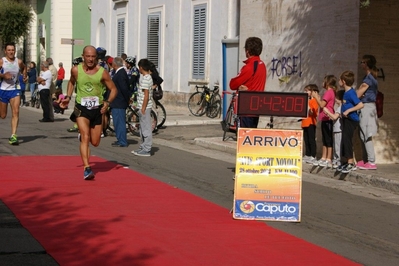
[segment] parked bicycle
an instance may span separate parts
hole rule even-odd
[[[138,135],[140,126],[139,117],[138,113],[139,109],[133,105],[129,105],[127,109],[126,110],[126,127],[128,131],[132,135]],[[151,120],[152,132],[155,132],[157,128],[157,117],[156,113],[152,110],[151,111]],[[110,111],[108,111],[107,115],[109,115],[108,124],[107,129],[112,132],[114,132],[114,129],[112,115]]]
[[[196,91],[189,98],[188,103],[188,107],[191,113],[195,116],[201,116],[205,114],[210,118],[214,118],[221,115],[221,98],[219,94],[219,85],[215,84],[212,91],[207,85],[200,86],[196,85]]]
[[[39,90],[36,85],[36,87],[34,91],[31,96],[30,103],[31,107],[35,107],[39,109],[40,107],[40,97]]]
[[[237,134],[237,130],[239,126],[239,118],[237,114],[237,100],[238,94],[235,92],[231,92],[223,91],[223,95],[226,94],[232,94],[232,97],[228,108],[225,117],[221,123],[223,131],[223,141],[225,141],[230,138],[227,134],[228,132],[232,132],[236,134]]]
[[[166,120],[166,110],[164,106],[159,102],[161,101],[155,100],[153,97],[153,102],[152,109],[156,116],[158,124],[157,124],[155,129],[152,131],[155,131],[163,126]],[[133,102],[136,102],[137,100],[137,92],[138,91],[134,92],[131,98]]]

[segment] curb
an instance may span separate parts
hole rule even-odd
[[[347,174],[343,174],[339,172],[334,169],[328,168],[323,168],[303,163],[303,172],[308,173],[315,175],[319,175],[330,178],[338,180],[348,181],[359,184],[364,185],[370,186],[387,190],[395,193],[399,193],[399,181],[386,178],[377,175],[378,173],[374,172],[370,173],[369,171],[362,173],[362,170],[353,171]],[[203,147],[228,153],[231,154],[236,155],[236,142],[231,140],[222,141],[222,136],[218,137],[210,138],[195,138],[194,141],[195,144]]]
[[[165,126],[179,126],[198,125],[205,125],[216,124],[220,124],[220,121],[218,120],[199,120],[195,119],[185,120],[178,119],[180,120],[172,120],[168,116],[164,125]]]
[[[348,181],[356,183],[363,185],[371,186],[388,190],[395,193],[399,193],[399,181],[381,177],[374,174],[366,174],[370,171],[364,173],[360,170],[353,171],[347,174],[343,174],[339,172],[334,169],[328,168],[321,168],[317,166],[312,166],[308,164],[303,164],[303,171],[313,174],[322,175],[334,179]]]

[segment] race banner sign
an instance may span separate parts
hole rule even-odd
[[[257,129],[239,128],[237,135],[237,149],[234,197],[233,218],[237,219],[300,222],[301,214],[302,163],[302,130]]]

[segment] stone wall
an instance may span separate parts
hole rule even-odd
[[[245,38],[252,36],[261,37],[264,43],[264,50],[261,57],[267,65],[268,74],[266,86],[267,91],[302,91],[305,84],[314,83],[321,89],[323,78],[326,74],[333,74],[338,77],[344,70],[353,70],[358,78],[356,86],[360,85],[363,74],[359,67],[361,55],[366,53],[376,55],[378,66],[384,68],[385,80],[379,79],[381,89],[385,94],[385,113],[380,122],[380,130],[375,140],[377,163],[391,163],[398,162],[398,152],[397,143],[399,134],[395,129],[399,126],[394,118],[395,110],[399,108],[395,104],[397,97],[393,89],[398,77],[394,71],[398,61],[398,13],[399,5],[398,1],[371,0],[371,4],[366,8],[359,8],[359,1],[338,0],[334,1],[321,0],[294,1],[284,0],[241,0],[240,47],[244,47]],[[283,119],[275,118],[275,127],[284,128],[297,128],[301,126],[293,119]],[[355,146],[356,157],[360,157],[360,152],[358,139],[355,135]],[[245,53],[240,50],[240,60],[244,59]],[[318,134],[319,150],[321,150],[320,134]]]
[[[360,9],[359,52],[358,60],[359,62],[363,54],[371,54],[375,56],[377,60],[377,67],[382,69],[386,78],[382,78],[382,70],[379,74],[379,89],[383,92],[385,97],[384,104],[384,115],[379,120],[379,133],[375,138],[376,146],[375,144],[377,159],[378,162],[388,163],[399,162],[399,152],[398,148],[399,136],[399,125],[397,116],[399,113],[399,96],[398,91],[399,77],[398,73],[399,59],[399,1],[395,0],[371,0],[369,6]],[[360,83],[362,78],[362,73],[359,66],[358,82]]]

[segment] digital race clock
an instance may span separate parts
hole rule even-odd
[[[303,118],[307,117],[308,109],[308,93],[278,92],[268,92],[246,91],[239,91],[237,113],[239,116],[244,115],[263,115],[272,116],[295,117],[299,117]]]

